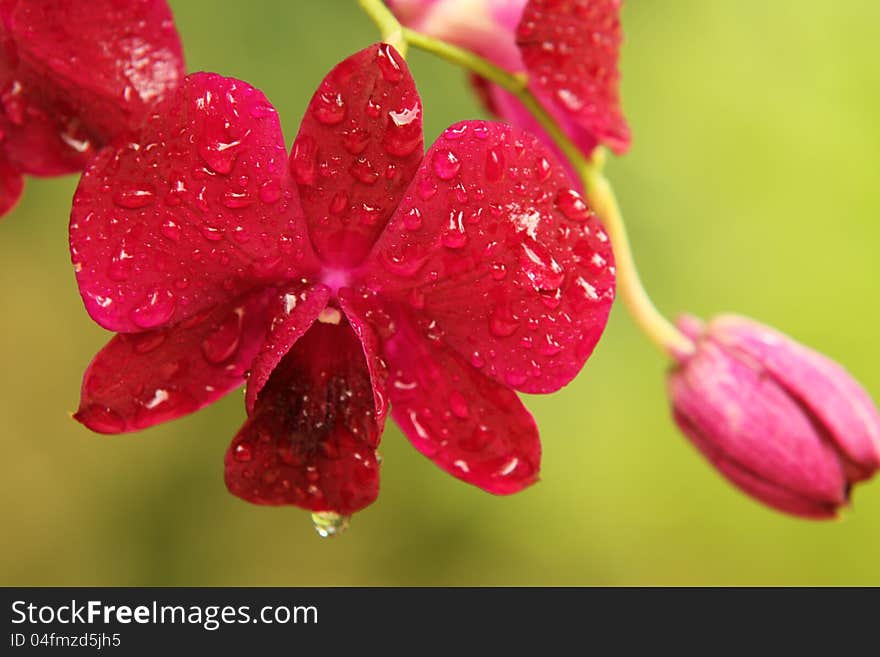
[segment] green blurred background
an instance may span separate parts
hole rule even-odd
[[[22,204],[0,224],[0,287],[4,316],[0,354],[6,374],[0,382],[0,438],[3,452],[2,585],[399,585],[880,584],[880,480],[856,491],[854,509],[840,522],[820,524],[794,520],[761,507],[720,480],[676,431],[668,417],[663,379],[665,365],[618,306],[598,350],[576,382],[557,394],[525,399],[541,427],[545,453],[542,483],[512,498],[495,498],[447,476],[412,449],[393,425],[384,434],[383,490],[376,505],[357,515],[345,537],[320,541],[302,510],[252,507],[225,492],[222,455],[244,416],[240,393],[184,420],[130,436],[100,438],[72,421],[81,373],[108,336],[88,319],[79,299],[67,253],[67,215],[76,177],[45,181],[30,180]],[[628,0],[624,12],[623,97],[635,138],[631,153],[609,164],[647,285],[664,311],[712,314],[731,309],[763,319],[844,362],[875,396],[880,396],[880,361],[877,246],[880,241],[880,4],[872,0],[716,0]],[[317,2],[172,0],[191,70],[211,70],[249,80],[278,106],[289,143],[310,95],[331,65],[378,38],[351,0]],[[424,98],[429,141],[454,120],[482,116],[456,69],[414,51],[409,59]]]

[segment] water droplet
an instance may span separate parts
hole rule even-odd
[[[392,46],[384,43],[379,45],[377,56],[377,63],[384,79],[392,84],[396,84],[402,80],[404,74],[400,64],[397,58],[398,56]]]
[[[403,217],[403,222],[406,228],[413,231],[418,230],[422,224],[422,212],[416,207],[412,207]]]
[[[180,240],[182,230],[180,225],[176,223],[173,219],[169,217],[161,224],[160,229],[161,234],[166,238],[172,241],[176,242]]]
[[[147,333],[129,334],[134,351],[140,354],[145,354],[155,350],[165,342],[166,336],[164,332],[145,332]]]
[[[365,130],[360,128],[354,128],[344,133],[343,144],[346,150],[353,155],[357,155],[361,154],[369,143],[370,137],[369,133]]]
[[[230,316],[202,341],[201,347],[203,355],[210,363],[219,364],[230,359],[238,350],[240,343],[242,331],[243,309],[238,307]]]
[[[123,208],[132,209],[142,208],[151,205],[155,200],[155,194],[153,189],[148,187],[126,187],[116,191],[113,199],[115,204]]]
[[[380,115],[381,111],[381,105],[377,103],[372,99],[369,99],[366,107],[365,108],[365,113],[372,118],[376,118]]]
[[[466,419],[469,415],[469,408],[465,398],[459,391],[453,391],[450,396],[450,409],[455,416],[461,419]]]
[[[555,200],[556,206],[563,214],[567,218],[574,221],[585,221],[590,217],[591,212],[588,206],[579,193],[573,189],[564,189],[559,192]]]
[[[280,183],[276,180],[267,180],[259,187],[259,196],[262,202],[269,204],[274,204],[281,198],[282,192]]]
[[[450,180],[456,176],[461,168],[461,163],[459,159],[451,150],[445,149],[438,149],[433,152],[432,163],[433,169],[438,178],[445,180]]]
[[[143,303],[132,310],[131,314],[131,318],[134,323],[141,328],[148,329],[156,327],[165,323],[170,319],[174,312],[176,305],[176,299],[173,293],[167,290],[156,290],[147,296]]]
[[[451,249],[458,249],[463,247],[467,242],[467,235],[463,223],[463,212],[457,211],[450,211],[448,227],[441,235],[441,241],[444,246]]]
[[[233,458],[237,461],[243,463],[250,462],[253,457],[252,449],[248,444],[240,443],[233,448]]]
[[[505,161],[502,149],[496,146],[487,150],[486,159],[485,171],[487,179],[491,182],[498,182],[504,177]]]
[[[550,177],[552,170],[551,164],[546,157],[540,157],[535,164],[535,178],[540,182],[546,182]]]
[[[383,136],[383,147],[389,154],[400,157],[407,157],[423,144],[423,135],[421,123],[417,120],[421,113],[419,105],[412,106],[399,112],[393,111],[389,112],[385,132]]]
[[[546,334],[539,347],[539,351],[546,356],[554,356],[562,351],[562,347],[551,334]]]
[[[327,89],[325,84],[325,88],[318,94],[313,106],[313,113],[316,119],[321,123],[325,125],[336,125],[344,120],[346,113],[346,107],[344,98],[340,92]]]
[[[213,242],[221,241],[223,238],[223,233],[222,229],[214,226],[209,225],[205,225],[201,227],[201,233],[206,240]]]
[[[372,185],[378,180],[379,174],[368,160],[364,158],[358,158],[352,165],[350,169],[351,174],[359,181],[367,185]]]
[[[578,113],[584,107],[585,103],[583,99],[576,93],[568,89],[563,88],[556,91],[556,97],[562,106],[571,113]]]
[[[538,291],[553,291],[558,289],[564,280],[564,270],[545,247],[530,237],[525,237],[521,244],[520,267]]]
[[[503,263],[499,262],[491,265],[491,275],[494,280],[498,281],[502,280],[506,277],[507,271],[507,266]]]
[[[128,280],[132,272],[133,259],[133,255],[127,251],[124,241],[120,245],[115,255],[112,256],[110,264],[108,267],[107,274],[110,279],[117,282],[122,282]]]
[[[206,136],[206,141],[200,144],[198,150],[200,156],[211,169],[217,173],[223,175],[227,175],[232,171],[237,155],[237,149],[241,144],[240,140],[213,139]]]
[[[429,200],[436,195],[438,188],[436,184],[429,177],[425,176],[418,182],[418,192],[421,199],[425,201]]]
[[[250,206],[253,202],[253,200],[250,196],[247,191],[235,191],[227,190],[224,194],[222,201],[224,206],[231,209],[238,209]]]
[[[390,247],[382,252],[382,261],[384,265],[391,273],[405,277],[412,277],[423,267],[429,257],[430,253],[417,245],[412,245],[404,248],[398,247]]]
[[[476,368],[479,369],[485,366],[485,361],[480,354],[480,353],[475,351],[471,356],[470,361],[471,365]]]
[[[489,321],[489,329],[493,336],[500,337],[509,337],[516,331],[519,326],[519,320],[509,312],[496,307],[490,316]]]
[[[350,527],[350,516],[346,516],[333,512],[326,511],[313,513],[311,516],[314,527],[316,531],[321,538],[331,538],[342,534]]]
[[[329,211],[334,214],[341,214],[348,206],[349,199],[345,192],[339,191],[333,198],[329,206]]]
[[[365,203],[361,205],[361,206],[358,212],[359,221],[364,225],[369,226],[374,226],[380,221],[382,214],[381,208],[369,205]]]
[[[294,143],[291,159],[291,171],[297,183],[301,185],[314,185],[317,175],[316,148],[316,143],[314,139],[307,135],[300,135]]]

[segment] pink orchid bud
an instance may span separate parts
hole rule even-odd
[[[696,342],[695,353],[681,356],[667,380],[675,421],[701,452],[731,483],[769,506],[794,515],[817,519],[835,517],[839,508],[847,504],[852,484],[869,479],[880,466],[880,415],[868,394],[840,365],[768,327],[740,316],[720,316],[706,325],[689,315],[680,319],[678,327]]]

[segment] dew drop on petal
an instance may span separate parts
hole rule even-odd
[[[497,337],[509,337],[519,328],[519,321],[515,317],[496,308],[489,317],[489,329],[492,334]]]
[[[466,419],[469,415],[469,408],[466,399],[458,390],[451,392],[450,399],[450,409],[455,416],[461,419]]]
[[[390,45],[384,43],[379,46],[377,54],[377,63],[384,79],[388,82],[395,84],[401,81],[403,77],[403,72],[399,62],[395,53]]]
[[[156,290],[147,296],[143,303],[132,310],[131,315],[132,321],[138,326],[145,329],[153,328],[163,324],[169,320],[173,314],[176,306],[176,298],[170,291],[164,290]]]
[[[301,185],[313,185],[317,177],[316,144],[315,140],[309,135],[302,135],[297,138],[294,144],[290,163],[291,171],[296,182]]]
[[[562,213],[567,218],[574,221],[585,221],[590,217],[591,213],[589,208],[579,193],[573,189],[564,189],[557,194],[555,202],[557,207]]]
[[[281,199],[282,192],[280,184],[277,180],[271,180],[271,179],[264,182],[259,189],[259,196],[262,202],[269,204],[273,204]]]
[[[136,209],[145,207],[154,203],[155,199],[155,192],[149,187],[124,187],[116,191],[113,198],[114,202],[117,206],[129,209]]]
[[[505,161],[504,154],[501,148],[497,147],[493,147],[487,151],[485,168],[486,178],[491,182],[498,182],[504,177]]]
[[[325,125],[336,125],[344,120],[346,113],[346,107],[344,97],[340,92],[325,88],[321,92],[317,97],[313,109],[313,113],[316,119],[321,123]]]
[[[230,359],[238,350],[240,343],[242,331],[242,322],[243,312],[241,308],[237,308],[223,323],[204,339],[201,345],[203,355],[208,362],[215,364],[222,363]]]
[[[236,461],[244,463],[251,461],[253,457],[251,447],[243,443],[240,443],[233,448],[233,457]]]
[[[422,225],[422,213],[417,207],[413,207],[403,216],[403,223],[408,230],[414,231],[419,229]]]
[[[434,172],[440,180],[450,180],[458,174],[461,168],[461,160],[451,150],[445,149],[438,149],[434,151],[432,158],[432,164]]]

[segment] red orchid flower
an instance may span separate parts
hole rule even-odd
[[[587,157],[600,142],[621,154],[629,148],[630,132],[620,107],[618,57],[622,36],[619,15],[623,0],[388,0],[388,5],[402,22],[412,28],[471,50],[510,72],[527,72],[531,89],[572,140]],[[541,136],[549,144],[553,143],[528,110],[510,93],[483,78],[474,77],[475,86],[486,107],[499,117]]]
[[[23,190],[23,174],[53,176],[81,170],[97,150],[115,136],[133,129],[146,118],[152,106],[178,85],[184,74],[182,48],[166,0],[0,0],[0,213],[0,217],[13,208]]]
[[[226,483],[232,493],[259,504],[291,504],[313,510],[348,514],[369,505],[378,494],[377,448],[390,400],[395,420],[419,450],[450,474],[496,494],[513,493],[536,481],[541,453],[536,424],[514,392],[548,393],[568,383],[582,367],[603,331],[614,295],[614,271],[609,239],[556,160],[535,138],[513,127],[473,120],[454,125],[423,155],[422,108],[415,84],[401,56],[389,45],[374,45],[341,62],[323,81],[309,105],[288,161],[277,114],[261,92],[240,81],[202,73],[188,76],[177,93],[156,110],[136,140],[103,150],[86,170],[75,196],[70,229],[72,257],[87,310],[98,323],[119,333],[95,358],[85,376],[77,419],[97,432],[114,433],[136,430],[195,411],[246,381],[247,420],[226,455]]]

